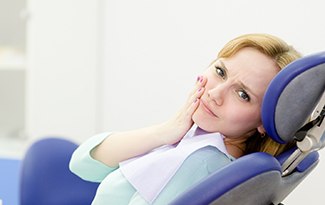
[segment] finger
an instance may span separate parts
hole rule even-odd
[[[200,98],[202,98],[200,97],[204,94],[205,88],[206,87],[200,87],[195,95],[195,97],[199,99]]]
[[[207,78],[205,76],[201,76],[201,80],[199,82],[198,88],[197,92],[192,93],[194,94],[194,98],[202,98],[200,97],[204,94],[205,88],[205,86],[207,82]]]
[[[187,108],[192,105],[193,101],[194,102],[202,96],[204,92],[205,88],[203,87],[199,87],[198,89],[193,92],[191,96],[190,95],[187,101],[186,106]]]
[[[203,94],[205,90],[205,89],[204,87],[200,87],[195,93],[194,92],[190,99],[188,103],[188,107],[193,106],[192,104],[198,100],[200,99]]]
[[[191,100],[192,96],[196,94],[198,90],[206,84],[206,77],[202,76],[198,76],[194,87],[190,93],[189,96],[189,100]]]
[[[203,86],[204,87],[206,85],[207,81],[207,77],[203,75],[201,77],[200,75],[200,80],[198,82],[199,86]]]
[[[200,87],[195,93],[194,92],[191,98],[191,100],[192,102],[196,100],[196,99],[200,99],[203,94],[205,90],[205,88],[204,87]]]
[[[198,107],[200,102],[200,99],[196,99],[188,108],[186,115],[187,120],[191,120],[193,115],[195,111]]]

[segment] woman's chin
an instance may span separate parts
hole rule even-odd
[[[216,132],[215,128],[210,125],[210,124],[206,122],[208,120],[206,119],[202,119],[204,118],[199,115],[200,114],[194,113],[192,117],[193,122],[200,128],[205,131],[208,132]]]

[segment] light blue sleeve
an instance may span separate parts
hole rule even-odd
[[[111,133],[105,132],[107,133],[104,133],[98,134],[90,138],[79,146],[74,152],[72,155],[69,166],[70,170],[81,178],[88,181],[96,182],[100,182],[110,173],[116,169],[118,168],[116,167],[109,167],[101,162],[92,158],[91,153],[90,155],[91,150],[101,143],[104,139],[108,137]]]

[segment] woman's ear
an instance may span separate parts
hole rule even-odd
[[[257,130],[261,135],[265,135],[266,131],[267,130],[265,130],[263,125],[262,125],[258,127],[257,126]]]

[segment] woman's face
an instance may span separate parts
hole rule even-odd
[[[192,117],[193,121],[201,128],[209,132],[219,132],[228,138],[247,138],[256,132],[256,128],[260,133],[264,131],[261,120],[261,105],[264,94],[268,85],[274,76],[279,72],[279,68],[272,59],[257,50],[250,48],[243,48],[230,58],[219,59],[210,65],[203,75],[208,79],[205,88],[204,93],[201,98],[199,106]]]

